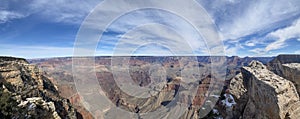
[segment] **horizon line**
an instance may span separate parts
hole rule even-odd
[[[235,57],[244,58],[248,57],[252,58],[259,57],[276,57],[282,55],[300,55],[300,54],[279,54],[275,56],[246,56],[230,55],[223,55],[225,56],[221,55],[176,55],[178,56],[174,55],[102,55],[86,56],[67,56],[69,55],[63,56],[57,56],[41,57],[30,57],[28,58],[16,56],[7,56],[1,55],[0,57],[6,57],[21,58],[30,60],[39,59],[43,59],[60,58],[65,58],[82,57],[211,57],[215,56],[219,57],[223,56],[224,57]]]

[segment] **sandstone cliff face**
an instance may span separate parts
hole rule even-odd
[[[64,99],[59,96],[56,86],[52,84],[50,80],[42,74],[43,74],[36,66],[28,64],[27,60],[17,58],[5,57],[0,57],[0,85],[1,105],[0,116],[6,118],[53,118],[57,119],[64,118],[69,118],[71,119],[76,118],[76,112],[67,99]]]
[[[293,82],[297,89],[298,94],[300,94],[300,55],[280,55],[277,57],[269,63],[268,64],[268,68],[275,73],[280,76],[285,78],[286,79],[291,81],[292,82]]]
[[[294,118],[299,117],[299,97],[297,93],[296,89],[293,83],[279,76],[268,70],[266,66],[261,63],[257,61],[252,61],[249,66],[241,68],[242,76],[243,81],[239,75],[240,78],[234,79],[231,81],[231,85],[230,89],[232,93],[237,99],[237,106],[235,110],[235,115],[244,118],[248,119],[252,118],[275,119]]]

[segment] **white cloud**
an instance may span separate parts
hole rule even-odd
[[[165,55],[170,55],[171,52],[167,51],[172,49],[172,53],[174,53],[178,55],[192,55],[195,50],[199,50],[197,51],[200,52],[205,49],[205,42],[200,40],[201,41],[196,41],[192,42],[194,44],[189,44],[191,43],[191,38],[195,32],[196,31],[189,31],[191,30],[185,31],[179,31],[160,24],[147,24],[138,27],[128,32],[123,36],[121,38],[117,45],[116,44],[117,49],[115,49],[116,54],[117,53],[126,54],[131,54],[131,52],[138,50],[142,50],[138,47],[143,47],[152,46],[148,48],[150,49],[145,50],[145,48],[141,49],[144,51],[139,51],[135,53],[139,53],[146,54],[148,53],[153,54],[153,52],[157,53],[157,54],[164,55],[164,53],[166,53]],[[194,36],[195,39],[198,36]],[[153,48],[155,46],[157,49]],[[203,49],[198,49],[198,48],[202,48]],[[165,49],[161,48],[164,47]],[[157,45],[152,45],[155,44]]]
[[[262,48],[254,48],[256,49],[249,50],[249,51],[254,53],[258,55],[264,55],[268,52],[264,51],[266,50]]]
[[[300,11],[300,0],[275,0],[252,1],[232,0],[218,1],[198,0],[207,10],[212,17],[222,33],[223,40],[230,39],[237,40],[248,35],[259,32],[265,33],[273,30],[288,24],[295,16],[299,15]],[[53,22],[73,23],[80,24],[89,13],[101,0],[78,1],[68,0],[34,0],[25,4],[21,2],[17,2],[16,4],[20,4],[24,8],[21,10],[12,10],[7,7],[12,5],[5,5],[6,7],[0,8],[0,23],[4,23],[11,20],[23,18],[32,14],[41,16],[39,17]],[[172,23],[177,32],[188,40],[190,46],[198,51],[204,50],[206,48],[204,43],[193,33],[195,33],[189,26],[184,23],[164,14],[153,14],[156,12],[144,14],[140,13],[143,19],[139,19],[135,15],[129,16],[121,21],[124,21],[110,28],[114,31],[119,32],[127,32],[129,27],[127,26],[133,26],[151,21],[165,22],[162,24]],[[299,21],[286,28],[280,29],[269,34],[265,37],[270,37],[279,39],[264,48],[252,49],[251,52],[262,54],[263,53],[285,47],[286,45],[286,40],[292,38],[299,37],[300,22]],[[161,42],[168,42],[162,39],[172,39],[170,44],[173,45],[181,46],[182,41],[161,29],[156,29],[154,30],[144,30],[142,34],[148,37],[155,35],[160,38]],[[262,38],[260,39],[251,39],[250,41],[246,41],[243,45],[254,47],[258,45],[266,45],[266,39]],[[236,55],[237,51],[243,49],[238,45],[231,47],[226,47],[227,54]],[[117,12],[109,6],[106,6],[109,14],[105,14],[108,16]],[[121,8],[124,7],[122,3],[115,3],[115,5]],[[108,39],[104,42],[111,45],[113,42]],[[202,15],[195,15],[195,19],[201,19]],[[133,45],[137,42],[128,42],[128,46]],[[94,24],[102,21],[98,21],[90,24],[93,26],[99,27]],[[197,13],[197,11],[191,11],[191,14]],[[97,16],[103,19],[103,16]],[[210,43],[214,41],[206,41]]]
[[[210,23],[210,20],[203,11],[193,9],[189,10],[183,10],[179,7],[174,6],[167,2],[151,1],[140,2],[134,1],[119,3],[114,6],[102,6],[105,8],[95,9],[95,13],[91,14],[92,18],[88,18],[85,24],[88,27],[83,27],[85,32],[87,30],[96,31],[93,33],[99,33],[99,31],[103,30],[98,28],[106,27],[106,22],[116,20],[109,27],[106,31],[112,31],[117,34],[114,39],[112,36],[111,39],[101,39],[99,43],[108,44],[115,43],[111,40],[117,41],[119,37],[119,34],[124,34],[133,30],[133,28],[141,26],[146,24],[153,23],[164,25],[171,28],[167,30],[162,27],[156,27],[148,26],[143,29],[135,30],[136,33],[129,35],[131,37],[126,37],[127,39],[121,42],[123,49],[119,50],[123,52],[133,47],[140,46],[148,40],[152,42],[156,42],[165,46],[172,47],[177,47],[182,49],[180,54],[185,54],[187,50],[191,49],[195,52],[200,53],[207,53],[206,46],[210,47],[212,52],[215,54],[219,53],[221,56],[220,51],[225,51],[222,47],[223,45],[220,41],[216,40],[218,35],[213,34],[216,30],[212,28],[213,24]],[[142,11],[134,11],[129,14],[124,14],[131,10],[129,8],[134,8],[137,6],[140,8],[149,8],[148,4],[152,7],[161,6],[167,7],[172,6],[168,9],[173,9],[174,14],[161,10],[157,10],[149,9]],[[81,34],[78,36],[84,39],[88,39],[92,42],[97,42],[90,39],[99,37],[94,37],[93,34],[81,36]],[[199,7],[197,5],[186,2],[181,1],[184,5],[192,7],[197,6],[199,10]],[[199,27],[202,34],[197,33],[195,27]],[[179,37],[173,33],[170,33],[173,29],[176,33],[181,36]],[[117,19],[112,19],[120,15],[124,15]],[[204,40],[201,36],[208,38]],[[82,44],[89,42],[85,40]],[[170,6],[160,5],[162,4],[166,4]],[[195,26],[192,26],[191,23],[194,23]],[[117,7],[121,5],[121,8]],[[114,35],[113,33],[108,35]],[[210,38],[206,37],[210,35]]]
[[[288,19],[290,19],[295,16],[299,14],[300,8],[299,3],[300,5],[300,0],[288,0],[290,1],[282,0],[276,0],[250,1],[244,0],[246,1],[238,1],[238,0],[234,2],[230,1],[215,1],[199,0],[214,18],[222,33],[225,39],[231,39],[235,40],[241,37],[266,30],[271,29],[278,28],[280,24],[277,22],[284,22]]]
[[[238,54],[239,49],[240,50],[244,50],[245,48],[242,46],[243,45],[238,42],[234,41],[233,42],[229,42],[225,45],[225,49],[226,55],[233,56],[237,56],[241,54]]]
[[[22,0],[18,1],[4,1],[5,5],[1,6],[0,5],[0,10],[5,10],[5,12],[0,13],[0,23],[11,19],[17,19],[25,17],[23,16],[33,15],[37,15],[44,20],[54,22],[59,22],[77,24],[81,23],[94,7],[103,0],[91,0],[85,1],[63,0],[33,0],[31,1]],[[14,6],[12,7],[9,6]]]
[[[237,52],[239,48],[237,47],[232,47],[228,48],[230,47],[225,47],[226,55],[232,56],[236,56],[237,54]]]
[[[31,11],[40,15],[44,17],[49,20],[53,20],[55,22],[78,23],[82,23],[81,22],[96,5],[102,1],[103,0],[94,0],[84,1],[64,0],[34,0],[28,6]]]
[[[296,51],[295,50],[295,54],[300,54],[300,50]]]
[[[278,39],[279,40],[277,40],[273,42],[266,46],[265,50],[268,51],[279,49],[287,46],[286,41],[292,38],[300,38],[300,19],[298,19],[298,20],[294,22],[291,26],[281,29],[275,31],[270,33],[269,35],[268,33],[268,37],[274,37]]]
[[[255,46],[256,44],[256,43],[249,41],[245,42],[245,45],[251,47]]]
[[[3,23],[4,23],[8,22],[12,20],[22,18],[27,16],[16,12],[3,10],[0,10],[0,24]]]
[[[257,1],[237,0],[211,1],[206,0],[198,0],[206,9],[213,18],[219,29],[222,35],[222,38],[225,42],[227,55],[236,54],[240,51],[248,55],[253,53],[257,55],[275,55],[277,54],[272,54],[272,50],[285,47],[286,46],[285,39],[293,38],[297,38],[298,33],[300,29],[298,27],[288,28],[284,28],[286,32],[277,33],[272,35],[264,35],[267,33],[290,24],[300,15],[300,0],[276,0],[278,1],[270,0]],[[234,44],[239,42],[246,46],[254,48],[255,49],[246,49]],[[232,43],[228,41],[236,41]],[[227,47],[230,45],[232,47]],[[250,38],[250,40],[247,39]]]
[[[267,39],[264,37],[255,38],[257,37],[253,38],[250,38],[252,39],[245,41],[243,45],[250,47],[256,47],[258,45],[265,45],[263,46],[268,45],[268,42],[271,42],[275,40],[271,39]]]

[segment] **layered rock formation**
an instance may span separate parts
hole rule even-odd
[[[165,86],[164,92],[158,94],[158,97],[165,97],[165,99],[159,99],[155,104],[155,97],[148,99],[150,103],[152,99],[152,103],[144,104],[145,100],[134,99],[130,99],[128,95],[123,94],[112,81],[116,78],[112,76],[111,71],[112,57],[95,57],[95,70],[101,86],[104,89],[107,96],[114,104],[128,111],[134,112],[134,113],[138,111],[142,113],[153,110],[157,108],[168,104],[168,101],[172,100],[174,94],[175,92],[176,86],[170,82],[178,77],[181,77],[181,73],[191,77],[189,78],[203,79],[199,86],[197,95],[193,97],[192,102],[187,102],[192,104],[186,111],[181,118],[197,118],[200,109],[202,111],[201,105],[205,104],[206,99],[209,86],[210,86],[212,77],[208,77],[211,60],[211,58],[207,56],[197,56],[197,62],[193,62],[185,63],[181,67],[177,59],[184,58],[189,58],[187,57],[131,57],[129,62],[130,66],[128,73],[130,74],[130,78],[139,86],[142,87],[147,86],[152,83],[149,77],[152,76],[162,76],[166,74],[166,81],[168,82]],[[72,58],[59,58],[41,59],[31,60],[31,62],[39,66],[58,82],[58,89],[60,94],[64,97],[70,99],[72,104],[76,107],[85,118],[91,117],[83,107],[80,100],[81,100],[80,96],[76,92],[74,83],[72,75]],[[241,58],[235,56],[233,57],[227,57],[226,63],[228,67],[227,71],[227,75],[226,79],[230,79],[238,73],[240,72],[241,66],[249,64],[251,60],[256,59],[262,61],[267,62],[273,58],[269,57],[263,58],[264,57],[255,58],[251,57]],[[167,71],[158,71],[157,75],[150,75],[154,70],[146,66],[153,66],[153,64],[160,64]],[[197,67],[201,73],[193,74],[192,73]],[[117,68],[122,68],[125,66],[119,66]],[[206,110],[209,110],[209,108],[202,108]],[[193,82],[197,84],[199,82]]]
[[[63,98],[58,95],[57,87],[46,77],[43,74],[36,66],[29,64],[26,60],[18,58],[6,57],[0,57],[0,100],[1,106],[0,113],[0,117],[7,118],[32,118],[59,119],[61,118],[72,119],[80,117],[72,106],[68,100]]]
[[[274,59],[270,62],[268,64],[268,68],[275,73],[280,76],[285,78],[286,79],[291,81],[292,82],[293,82],[297,89],[298,94],[300,94],[300,55],[280,55]]]
[[[266,66],[261,63],[257,61],[252,61],[249,66],[241,68],[242,75],[243,76],[239,75],[231,81],[230,89],[232,93],[237,99],[237,105],[235,109],[235,116],[244,118],[248,119],[252,118],[275,119],[282,119],[287,118],[296,119],[296,117],[300,117],[299,97],[297,93],[296,89],[293,83],[279,76],[268,70]]]
[[[217,80],[212,76],[208,76],[201,80],[200,84],[186,84],[185,88],[186,87],[190,87],[195,86],[197,87],[196,94],[193,98],[189,93],[187,93],[183,90],[189,90],[180,86],[182,86],[180,77],[175,78],[170,80],[169,82],[164,85],[163,89],[156,94],[148,98],[139,98],[131,96],[125,93],[119,89],[114,80],[111,80],[113,76],[110,72],[102,73],[97,73],[98,78],[101,86],[103,90],[107,96],[116,106],[131,112],[137,113],[145,113],[149,112],[154,111],[162,107],[168,107],[171,105],[175,106],[174,104],[170,104],[173,100],[177,100],[175,102],[179,103],[185,106],[187,109],[182,112],[178,111],[178,115],[181,115],[181,119],[199,119],[199,111],[203,105],[207,104],[207,96],[211,91],[213,87],[218,87],[222,84],[218,84]],[[170,117],[169,112],[163,112],[166,114],[161,114],[163,118]],[[176,99],[175,95],[179,95],[180,98]],[[213,83],[212,87],[209,86]],[[143,114],[140,116],[143,117]],[[211,106],[213,105],[215,104],[211,104]],[[150,117],[153,118],[155,117]]]

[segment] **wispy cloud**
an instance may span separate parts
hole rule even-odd
[[[226,55],[236,56],[241,54],[238,54],[238,51],[242,50],[246,50],[245,49],[239,41],[225,41],[225,47]],[[243,57],[245,55],[244,53]]]
[[[278,24],[278,22],[283,22],[288,20],[295,16],[299,15],[300,8],[299,3],[300,5],[300,0],[291,0],[287,1],[283,0],[273,1],[275,0],[251,1],[234,0],[217,1],[213,0],[211,1],[203,0],[199,0],[204,6],[213,16],[223,35],[225,39],[236,39],[259,32],[265,32],[263,31],[281,27],[279,26],[283,24]]]
[[[0,11],[0,23],[6,22],[7,20],[14,19],[18,19],[31,15],[36,15],[41,16],[38,18],[43,18],[43,20],[54,22],[58,22],[76,24],[80,24],[95,6],[103,0],[91,0],[85,1],[63,0],[33,0],[31,1],[21,0],[19,1],[14,1],[4,2],[6,5],[1,8],[0,8],[1,9],[5,11]]]
[[[258,38],[252,38],[249,40],[245,41],[244,45],[250,47],[257,47],[259,45],[267,45],[268,43],[266,42],[270,42],[271,39],[265,39],[264,37],[260,38],[262,37]]]
[[[280,29],[270,33],[268,36],[269,37],[273,37],[277,38],[277,40],[269,44],[265,49],[267,51],[269,51],[279,49],[287,46],[286,41],[292,38],[300,38],[300,19],[299,19],[292,24],[292,25],[282,29]]]
[[[252,49],[248,51],[255,53],[257,55],[261,55],[259,56],[263,55],[266,55],[268,53],[264,50],[266,49],[260,48],[254,48],[256,49]]]
[[[202,54],[209,54],[206,47],[212,44],[216,45],[217,41],[215,36],[215,39],[205,39],[200,35],[216,35],[214,34],[209,34],[214,30],[209,27],[213,24],[204,24],[208,21],[203,21],[205,13],[198,13],[202,11],[195,11],[191,10],[188,15],[184,14],[171,14],[171,12],[167,12],[162,10],[154,9],[145,9],[143,10],[138,10],[125,14],[117,19],[106,29],[104,36],[101,37],[106,39],[100,39],[100,48],[101,44],[110,45],[114,48],[117,42],[122,46],[121,53],[122,55],[126,51],[127,53],[133,49],[129,48],[135,48],[150,42],[151,43],[156,43],[163,46],[166,46],[181,55],[192,55],[193,53]],[[105,8],[101,11],[94,14],[94,18],[89,18],[87,23],[86,23],[89,29],[96,29],[104,26],[98,23],[103,23],[119,12],[120,9],[116,9],[116,7],[104,6]],[[185,20],[183,16],[187,17],[193,15],[191,20],[199,21],[203,20],[200,24],[195,24],[207,29],[203,34],[199,34],[196,30],[194,25],[193,27],[189,22]],[[145,6],[143,2],[136,2],[135,4],[125,3],[127,2],[115,6],[121,6],[125,8],[133,6]],[[214,48],[211,52],[217,53],[223,50],[222,48],[223,44],[221,42],[218,46],[214,46]],[[90,39],[91,35],[87,35],[82,39]],[[181,8],[176,7],[174,11],[182,11]],[[119,38],[124,34],[131,37]],[[112,16],[102,16],[107,14],[108,12]],[[158,4],[150,2],[146,4]],[[156,50],[162,50],[158,46]],[[82,43],[86,44],[87,40]],[[128,33],[133,31],[135,33]],[[160,51],[163,53],[166,51]],[[154,23],[150,25],[149,23]]]
[[[254,42],[248,41],[244,43],[246,44],[244,45],[251,47],[255,46],[257,44]]]
[[[168,27],[160,24],[147,24],[149,25],[144,25],[126,33],[125,35],[121,37],[116,46],[117,47],[116,52],[123,52],[120,54],[131,54],[131,52],[145,54],[149,53],[152,54],[154,52],[158,54],[164,55],[170,55],[170,53],[173,53],[179,55],[191,55],[195,52],[200,52],[205,49],[205,45],[204,41],[200,42],[202,41],[192,42],[195,44],[191,45],[190,39],[183,35],[181,34],[188,34],[183,31],[179,32],[174,29]],[[199,46],[202,46],[201,49],[199,49]],[[194,32],[188,32],[192,34]],[[145,48],[149,47],[149,49],[145,49]],[[173,52],[169,52],[170,49]],[[144,48],[140,49],[141,47],[145,47]],[[189,35],[187,36],[191,36],[193,35]],[[147,46],[150,45],[151,47]],[[187,32],[189,31],[184,31]],[[152,44],[157,44],[155,45]],[[161,47],[166,47],[164,48]],[[162,52],[160,53],[157,52]]]
[[[0,11],[0,24],[3,23],[5,23],[15,19],[18,19],[26,17],[28,15],[18,13],[13,11],[1,10]]]
[[[281,29],[287,29],[284,27],[288,26],[299,17],[300,13],[300,5],[299,7],[300,1],[298,0],[288,0],[290,1],[280,0],[276,1],[270,0],[257,1],[235,0],[226,0],[222,1],[210,0],[198,0],[206,9],[213,18],[221,33],[226,46],[226,51],[228,55],[262,55],[273,54],[269,51],[272,51],[286,46],[285,40],[280,40],[278,35],[271,36],[269,32],[274,32]],[[296,32],[300,32],[298,28],[294,28],[294,34],[290,34],[291,36],[295,36]],[[243,44],[242,45],[235,45],[236,43]],[[235,42],[228,42],[233,41]]]
[[[220,31],[225,44],[225,48],[227,55],[241,55],[240,53],[243,49],[244,56],[252,53],[259,54],[270,54],[275,51],[292,45],[286,42],[290,39],[300,39],[300,20],[296,20],[300,14],[300,0],[265,0],[261,1],[257,0],[253,1],[241,0],[225,0],[221,1],[213,0],[197,0],[208,12],[212,17]],[[108,31],[99,42],[99,48],[97,53],[102,54],[111,54],[115,45],[118,43],[124,47],[124,51],[128,51],[129,47],[142,47],[138,53],[168,53],[165,48],[158,46],[159,44],[163,46],[180,46],[182,53],[190,48],[195,52],[199,54],[209,54],[206,46],[206,42],[215,42],[213,41],[206,41],[194,31],[194,29],[181,19],[171,15],[165,14],[158,10],[151,10],[150,12],[138,11],[122,16],[118,19],[106,30]],[[22,0],[18,1],[1,2],[0,9],[0,25],[18,19],[25,18],[29,16],[33,16],[43,22],[51,22],[75,25],[79,25],[95,6],[103,0],[76,1],[72,0],[33,0],[31,1]],[[41,56],[46,56],[47,54],[37,51],[46,51],[52,49],[49,56],[52,54],[65,55],[72,55],[71,47],[65,47],[65,53],[59,52],[62,47],[47,47],[46,44],[41,43],[41,46],[44,46],[49,49],[33,46],[32,48],[22,46],[17,49],[7,48],[1,51],[2,53],[6,52],[22,56],[28,55],[32,58],[32,54],[26,52],[32,51]],[[112,9],[111,6],[105,6],[105,11],[110,14],[101,14],[100,12],[98,17],[95,21],[90,23],[90,27],[98,27],[101,20],[106,20],[106,16],[110,16],[116,13],[116,9]],[[130,37],[119,37],[138,27],[142,27],[139,25],[152,22],[158,24],[157,27],[149,27],[152,29],[142,28]],[[113,3],[116,8],[122,8],[132,5],[133,1],[126,1],[123,3]],[[142,46],[140,45],[147,40],[153,42],[159,42],[158,45]],[[167,29],[160,25],[167,25],[170,24],[171,29]],[[12,52],[21,49],[24,54]],[[195,19],[201,19],[201,15],[194,15]],[[199,11],[191,11],[190,14],[195,14]],[[93,39],[89,35],[86,39]],[[140,42],[137,39],[145,40]],[[141,5],[145,2],[139,2]],[[185,9],[178,7],[180,10]],[[221,49],[219,46],[217,49]]]
[[[44,17],[48,20],[52,20],[55,22],[75,23],[81,23],[81,22],[96,5],[102,1],[103,0],[93,0],[83,1],[65,0],[33,0],[31,4],[28,5],[29,9],[33,12],[34,12]]]
[[[237,55],[237,51],[240,49],[237,47],[230,47],[226,46],[225,48],[227,56],[228,55],[233,55],[231,56]]]

